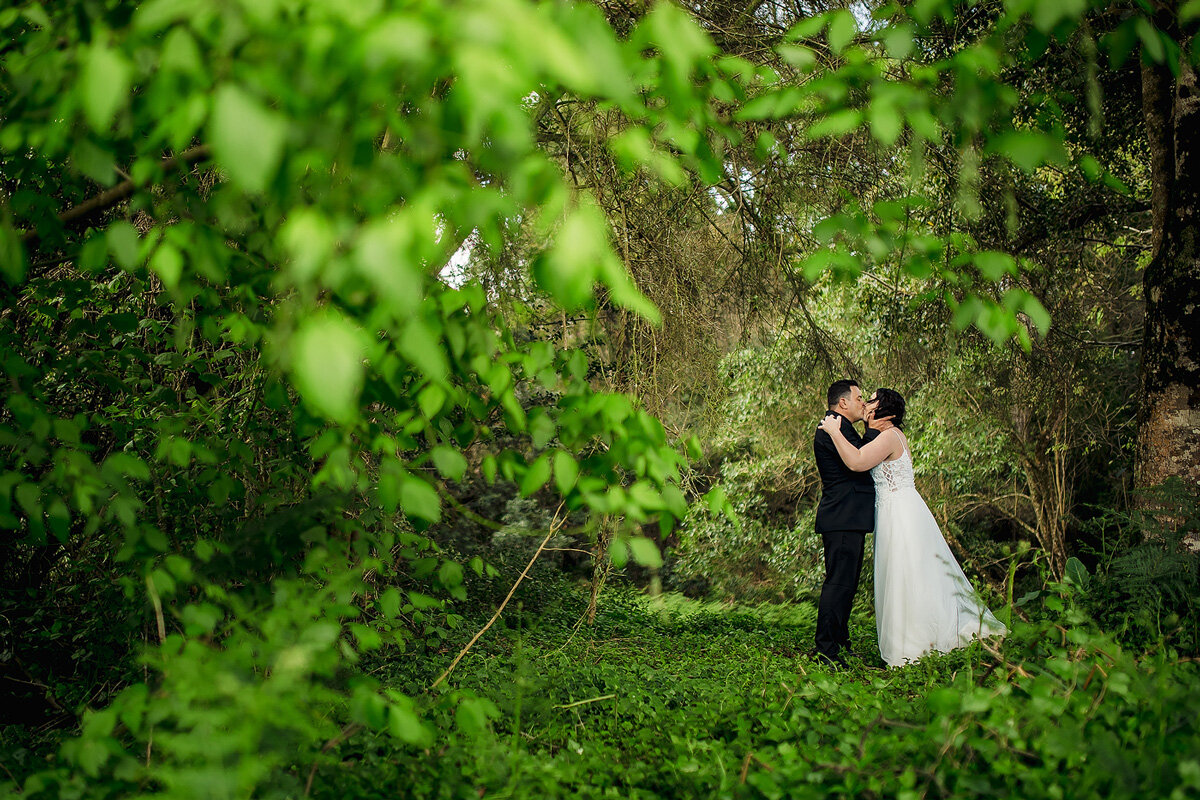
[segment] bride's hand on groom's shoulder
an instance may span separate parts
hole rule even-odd
[[[818,428],[830,434],[840,430],[840,418],[832,413],[826,415],[823,419]]]

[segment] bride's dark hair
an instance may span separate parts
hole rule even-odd
[[[898,428],[903,428],[906,404],[904,398],[897,392],[889,388],[878,388],[875,393],[877,404],[874,414],[875,419],[892,416],[891,422]]]

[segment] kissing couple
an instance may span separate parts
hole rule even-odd
[[[838,380],[828,388],[828,412],[815,433],[813,449],[823,488],[816,516],[816,532],[822,536],[826,574],[818,606],[816,645],[818,656],[841,667],[849,650],[849,619],[862,568],[865,536],[872,531],[876,533],[874,566],[875,608],[879,649],[884,662],[895,668],[931,652],[948,652],[978,638],[1007,634],[1007,629],[979,599],[950,550],[928,506],[915,488],[911,451],[904,433],[905,401],[897,391],[881,387],[865,401],[856,380]],[[853,424],[867,422],[861,437]]]

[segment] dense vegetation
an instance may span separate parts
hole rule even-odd
[[[1196,658],[1200,657],[1196,424],[1198,372],[1195,137],[1198,4],[976,3],[825,4],[436,2],[120,3],[17,3],[0,10],[0,353],[5,379],[0,432],[0,790],[24,797],[683,796],[1191,796],[1200,791]],[[869,578],[851,630],[863,660],[833,674],[810,659],[821,544],[811,529],[819,489],[808,449],[828,381],[848,375],[907,395],[919,484],[957,555],[1013,635],[888,672],[874,657]]]

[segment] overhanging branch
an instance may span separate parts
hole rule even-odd
[[[145,183],[139,184],[129,179],[59,214],[58,221],[65,228],[75,227],[84,223],[103,211],[132,196],[137,189],[144,187]],[[189,167],[193,164],[208,159],[211,154],[209,145],[199,145],[180,154],[166,159],[162,163],[163,170],[167,172]],[[25,232],[22,236],[23,244],[28,245],[40,239],[37,229]]]

